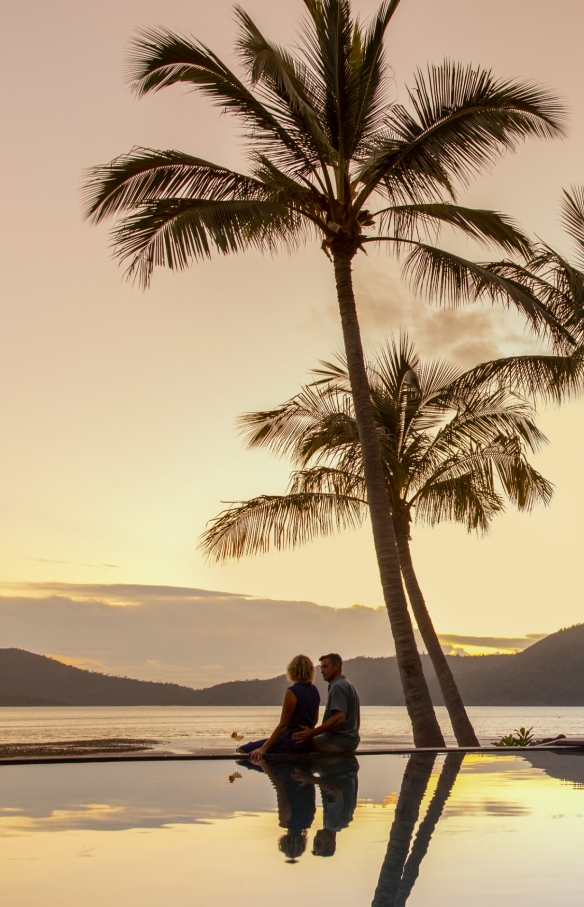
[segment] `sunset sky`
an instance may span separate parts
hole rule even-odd
[[[102,0],[98,5],[61,0],[8,0],[2,7],[3,198],[0,357],[0,579],[13,596],[18,583],[116,584],[181,586],[340,607],[382,604],[369,528],[287,552],[220,567],[207,565],[196,550],[197,538],[225,501],[284,491],[289,467],[266,454],[245,451],[234,424],[239,413],[273,406],[293,395],[320,358],[330,358],[341,346],[331,266],[315,244],[294,255],[217,257],[180,274],[158,271],[147,293],[128,283],[109,253],[107,231],[82,222],[79,189],[84,168],[106,162],[135,145],[179,149],[240,169],[245,165],[235,122],[201,98],[175,88],[138,101],[128,88],[125,70],[129,40],[137,27],[158,25],[194,34],[229,61],[235,31],[231,3],[226,0]],[[564,142],[531,142],[479,180],[464,197],[465,203],[499,209],[517,218],[529,232],[570,253],[557,219],[561,189],[584,179],[583,6],[570,0],[403,0],[389,31],[388,52],[400,101],[416,67],[448,58],[491,66],[497,76],[537,80],[557,91],[571,109],[569,136]],[[535,463],[557,488],[552,506],[529,515],[500,516],[487,540],[467,536],[463,528],[414,529],[413,553],[436,627],[442,634],[521,637],[584,621],[580,579],[584,534],[583,429],[584,403],[575,401],[559,410],[541,410],[539,424],[552,442]],[[479,306],[455,314],[430,308],[402,286],[395,263],[375,252],[356,266],[357,299],[368,350],[400,328],[409,330],[424,355],[448,354],[464,365],[532,347],[516,317]],[[302,9],[301,0],[252,0],[243,4],[268,35],[283,43],[293,41]],[[365,0],[355,7],[368,16],[378,4]]]

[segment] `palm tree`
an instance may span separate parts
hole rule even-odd
[[[527,262],[520,264],[506,260],[488,265],[491,271],[523,287],[542,302],[548,312],[563,325],[563,336],[550,337],[552,342],[549,351],[541,354],[505,358],[481,364],[467,373],[467,380],[472,387],[478,382],[489,383],[493,386],[512,386],[526,393],[559,404],[567,397],[579,393],[584,382],[584,186],[577,185],[563,191],[560,214],[562,223],[575,251],[575,264],[543,241],[534,248]]]
[[[450,299],[487,298],[514,303],[535,324],[557,332],[555,320],[526,288],[422,240],[445,223],[473,238],[490,242],[508,253],[528,253],[529,241],[509,219],[493,211],[469,209],[456,204],[456,185],[461,185],[526,137],[556,137],[563,132],[564,109],[552,94],[533,84],[497,80],[486,70],[447,63],[417,73],[408,106],[389,102],[384,36],[400,0],[385,0],[367,26],[352,15],[350,0],[304,0],[306,18],[297,55],[267,39],[243,9],[235,9],[240,31],[235,50],[242,79],[201,42],[161,29],[144,30],[135,40],[132,65],[134,88],[140,96],[178,83],[198,90],[242,122],[249,150],[250,173],[243,174],[179,151],[137,148],[92,171],[86,186],[87,216],[96,223],[111,215],[118,219],[112,236],[116,256],[129,263],[128,272],[148,285],[155,265],[181,270],[193,260],[251,249],[295,248],[307,238],[318,238],[333,265],[380,577],[396,647],[400,675],[417,745],[442,745],[443,740],[430,699],[407,608],[367,382],[351,272],[353,258],[369,244],[383,242],[396,251],[412,248],[406,262],[415,281]]]
[[[398,345],[388,344],[368,368],[369,388],[383,463],[385,488],[391,504],[401,571],[416,622],[436,674],[459,746],[479,745],[428,611],[415,571],[410,550],[410,525],[413,516],[417,522],[433,525],[448,519],[464,523],[469,531],[487,532],[491,519],[504,508],[504,500],[494,483],[497,476],[503,493],[520,509],[530,510],[538,501],[549,502],[552,486],[528,463],[527,452],[536,450],[545,440],[533,422],[531,406],[513,392],[480,387],[469,389],[467,374],[446,361],[421,362],[406,337]],[[200,543],[207,554],[218,560],[267,551],[272,543],[276,548],[298,545],[319,534],[359,523],[368,512],[360,445],[348,375],[343,367],[328,364],[317,372],[320,382],[308,386],[277,410],[248,414],[240,419],[251,447],[267,446],[278,454],[290,455],[299,470],[294,473],[287,496],[263,496],[231,506],[214,520]]]

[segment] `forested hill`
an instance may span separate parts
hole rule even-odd
[[[284,675],[266,680],[234,681],[198,690],[170,683],[156,683],[106,675],[65,665],[51,658],[16,649],[0,649],[0,706],[53,705],[279,705],[288,684]],[[549,705],[584,706],[584,625],[577,625],[548,636],[518,655],[496,655],[472,657],[448,657],[466,705]],[[403,701],[395,658],[361,658],[349,659],[345,664],[345,673],[357,687],[363,705],[402,705]],[[427,656],[422,656],[435,704],[441,704],[437,683]],[[324,686],[319,677],[318,685],[324,695]]]
[[[0,706],[41,705],[189,705],[198,704],[197,691],[176,684],[142,681],[102,674],[65,665],[55,659],[14,648],[0,649]]]

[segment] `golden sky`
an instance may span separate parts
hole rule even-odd
[[[147,294],[127,284],[109,256],[107,233],[82,224],[78,192],[81,172],[137,145],[182,149],[231,166],[244,166],[233,122],[201,99],[174,89],[138,102],[125,85],[124,68],[129,38],[137,26],[160,25],[195,34],[227,58],[235,30],[227,0],[103,0],[98,5],[58,0],[3,5],[3,186],[0,381],[0,580],[181,585],[344,607],[356,603],[377,607],[382,601],[368,528],[294,553],[276,554],[221,568],[207,566],[194,549],[199,534],[224,501],[283,490],[288,468],[264,454],[245,452],[233,429],[239,412],[276,405],[294,393],[312,365],[341,347],[331,268],[317,247],[271,259],[254,254],[204,263],[179,276],[159,271]],[[527,229],[564,249],[556,215],[561,188],[584,179],[583,6],[567,0],[550,4],[541,0],[402,0],[389,36],[389,55],[400,100],[416,66],[448,58],[492,66],[497,76],[538,79],[558,91],[573,112],[567,141],[529,144],[475,184],[464,201],[497,208],[518,218]],[[415,531],[413,551],[437,628],[444,633],[520,637],[532,632],[549,632],[584,619],[579,585],[583,536],[582,402],[540,414],[551,443],[536,462],[557,487],[552,507],[527,517],[509,513],[498,520],[488,540],[476,540],[455,526]],[[424,354],[450,354],[466,365],[499,352],[526,348],[518,320],[483,308],[455,315],[429,309],[400,286],[398,272],[386,258],[373,256],[357,264],[356,279],[365,339],[370,349],[392,330],[408,327]],[[254,0],[244,5],[268,34],[283,42],[292,40],[302,3]],[[366,0],[356,5],[367,16],[376,5]]]

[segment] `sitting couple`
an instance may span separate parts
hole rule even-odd
[[[280,721],[269,738],[252,742],[239,747],[237,752],[250,755],[252,761],[259,762],[266,753],[277,754],[295,754],[311,752],[342,753],[353,753],[359,744],[360,712],[359,697],[354,687],[342,674],[342,659],[337,653],[332,653],[319,657],[322,678],[329,684],[327,701],[322,723],[318,725],[320,695],[314,683],[315,668],[310,658],[304,655],[299,655],[292,659],[287,669],[287,675],[292,684],[285,693]]]

